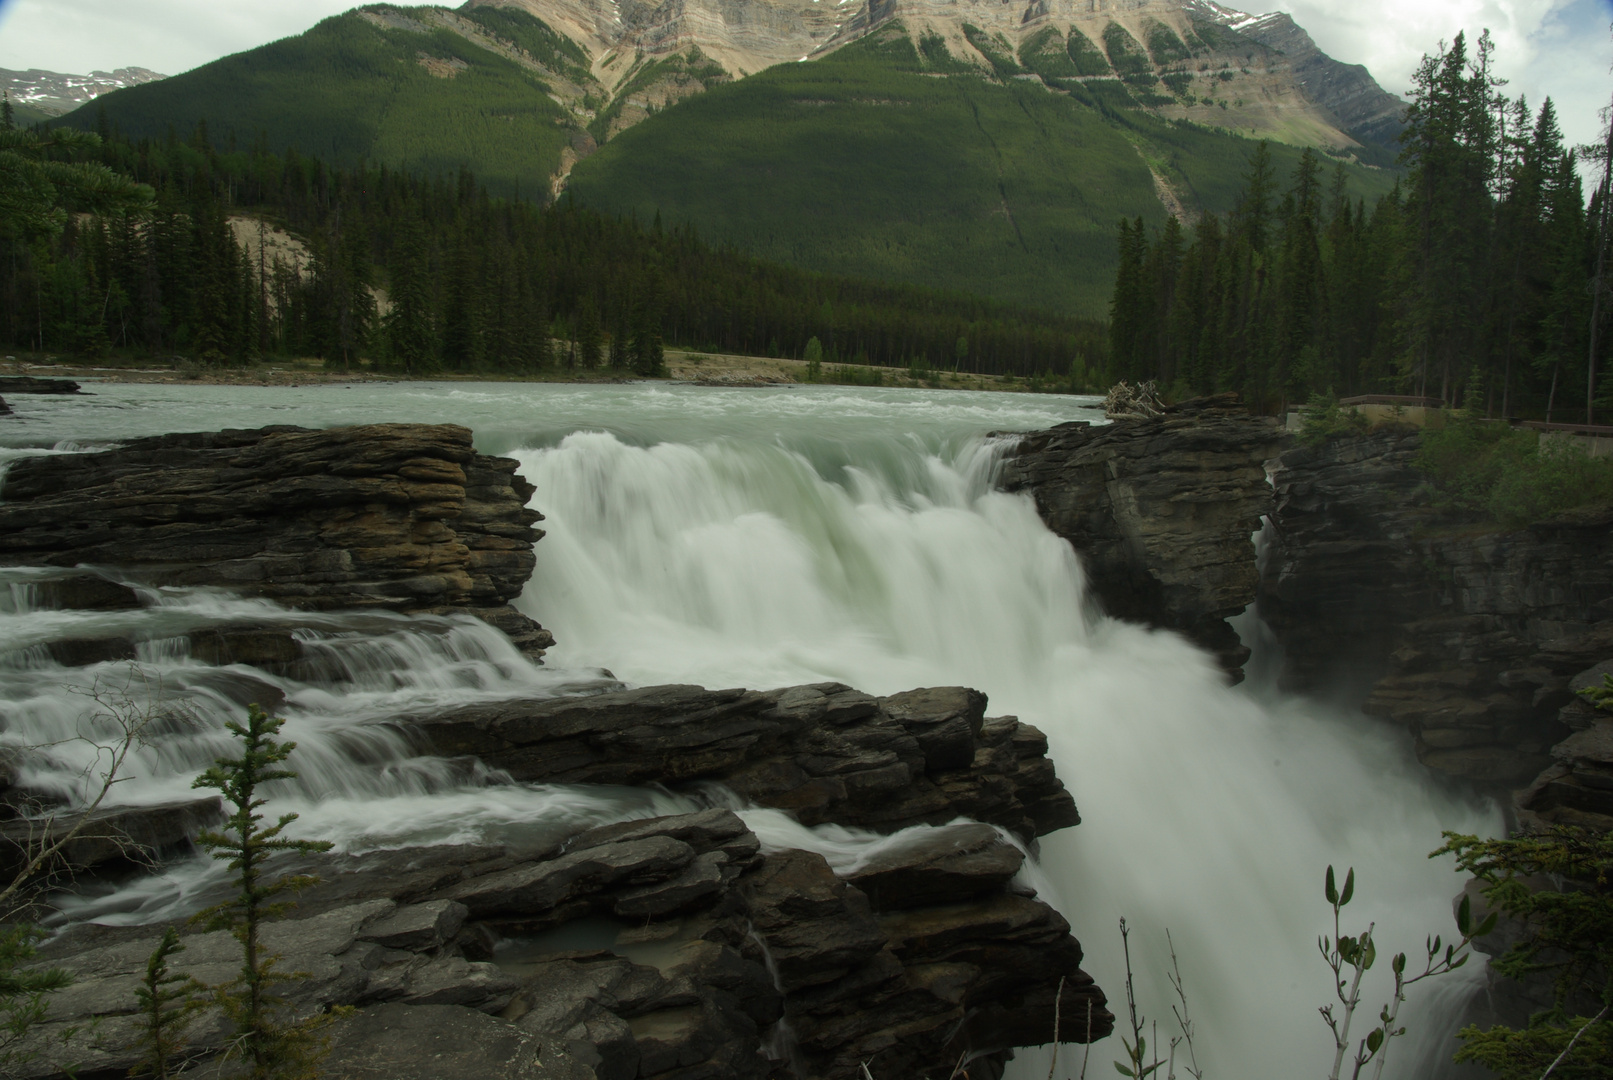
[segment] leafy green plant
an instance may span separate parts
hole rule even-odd
[[[1613,711],[1613,675],[1604,674],[1602,686],[1589,686],[1579,691],[1580,695],[1588,699],[1593,705],[1604,710]]]
[[[182,1027],[203,1004],[205,987],[189,976],[172,972],[169,966],[170,958],[185,949],[175,928],[170,925],[149,960],[141,985],[135,990],[142,1026],[135,1045],[142,1051],[142,1061],[129,1073],[133,1077],[149,1077],[153,1080],[167,1080],[178,1073],[183,1064],[181,1057],[184,1047]]]
[[[1484,420],[1465,413],[1447,415],[1444,428],[1424,430],[1416,464],[1431,480],[1439,503],[1449,507],[1484,512],[1507,527],[1519,527],[1577,507],[1613,503],[1613,460],[1592,458],[1574,442],[1543,439],[1534,430]]]
[[[283,721],[250,704],[247,724],[229,723],[227,727],[241,741],[240,757],[221,759],[195,780],[193,787],[218,789],[234,810],[223,831],[205,830],[197,839],[217,859],[226,860],[238,884],[238,895],[193,917],[211,929],[229,929],[243,946],[242,975],[219,991],[219,1000],[237,1035],[231,1051],[239,1053],[251,1080],[302,1080],[313,1077],[324,1047],[316,1032],[329,1020],[322,1015],[303,1020],[287,1017],[288,1005],[271,987],[296,979],[299,975],[275,970],[278,957],[267,952],[261,940],[262,924],[287,910],[290,901],[274,899],[316,883],[308,874],[269,878],[264,864],[278,853],[311,854],[330,850],[329,842],[291,839],[281,833],[298,815],[285,813],[273,826],[262,826],[260,788],[267,783],[296,777],[296,772],[280,767],[297,744],[275,740]]]
[[[1391,1000],[1379,1011],[1379,1023],[1357,1042],[1351,1054],[1351,1025],[1360,1003],[1362,980],[1378,958],[1372,923],[1358,936],[1342,934],[1341,910],[1354,897],[1354,868],[1348,870],[1342,889],[1337,886],[1334,869],[1330,864],[1325,875],[1324,894],[1333,909],[1334,927],[1332,936],[1318,938],[1319,950],[1333,974],[1334,992],[1343,1011],[1336,1013],[1332,1002],[1319,1010],[1335,1040],[1335,1056],[1329,1080],[1340,1080],[1347,1055],[1353,1060],[1352,1080],[1358,1080],[1369,1063],[1377,1059],[1372,1075],[1375,1080],[1382,1077],[1390,1041],[1407,1030],[1398,1024],[1399,1009],[1410,986],[1433,977],[1449,973],[1465,965],[1471,954],[1472,941],[1493,931],[1498,917],[1493,911],[1478,924],[1473,924],[1470,900],[1464,896],[1459,905],[1456,918],[1460,941],[1446,945],[1438,934],[1427,939],[1425,965],[1420,973],[1407,977],[1407,954],[1398,952],[1391,962],[1393,989]]]
[[[1454,853],[1459,866],[1483,883],[1482,894],[1495,909],[1522,923],[1524,934],[1491,964],[1494,971],[1511,978],[1550,976],[1554,990],[1554,1006],[1531,1017],[1525,1028],[1467,1026],[1458,1034],[1464,1045],[1455,1060],[1481,1063],[1504,1080],[1535,1080],[1548,1074],[1567,1080],[1589,1080],[1607,1077],[1607,1062],[1613,1059],[1613,870],[1613,834],[1558,825],[1545,832],[1495,840],[1447,832],[1445,845],[1433,854]],[[1596,1001],[1601,1009],[1591,1016],[1581,1006]]]

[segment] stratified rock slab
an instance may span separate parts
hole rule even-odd
[[[507,701],[462,707],[405,720],[438,755],[471,755],[521,781],[633,785],[718,781],[753,803],[788,810],[807,824],[838,822],[888,831],[919,823],[942,824],[964,815],[1013,830],[1027,839],[1079,822],[1073,800],[1057,777],[1042,733],[1012,717],[985,719],[986,695],[961,687],[923,689],[880,699],[833,682],[763,692],[682,685],[658,686],[581,697]]]
[[[996,830],[974,825],[926,831],[897,859],[913,873],[941,865],[967,887],[931,889],[930,902],[883,914],[817,853],[785,850],[762,855],[759,840],[731,810],[711,810],[592,829],[535,854],[502,847],[443,847],[288,860],[282,867],[321,874],[293,916],[265,928],[264,945],[282,957],[280,967],[307,974],[277,987],[298,1016],[355,1006],[333,1029],[333,1049],[320,1074],[328,1078],[567,1080],[860,1078],[864,1061],[880,1077],[945,1076],[962,1056],[996,1076],[1007,1048],[1051,1040],[1056,1010],[1083,1023],[1062,1030],[1065,1040],[1102,1039],[1113,1027],[1103,994],[1080,968],[1081,951],[1062,916],[1000,875],[958,874],[956,859],[989,853]],[[139,1059],[132,1043],[140,1022],[134,993],[160,929],[80,925],[44,945],[36,962],[70,971],[74,984],[49,998],[50,1012],[23,1049],[61,1049],[54,1059],[35,1059],[19,1075],[64,1080],[60,1057],[76,1061],[85,1075],[119,1076]],[[185,934],[173,969],[217,985],[239,972],[240,944],[227,932]],[[185,1055],[200,1060],[186,1075],[214,1078],[230,1032],[216,1009],[205,1009],[187,1027]],[[613,947],[585,949],[530,932],[578,917],[616,929]],[[626,901],[681,887],[700,867],[715,871],[665,905],[623,911]],[[490,964],[479,949],[497,937],[524,939],[526,953]],[[777,1050],[784,1030],[798,1037],[792,1071]],[[564,888],[510,888],[511,881],[563,883]]]
[[[1254,602],[1259,578],[1251,536],[1274,504],[1264,465],[1280,448],[1284,435],[1273,419],[1251,415],[1232,394],[1186,402],[1155,418],[1118,420],[1104,427],[1076,421],[1028,435],[1003,467],[1003,488],[1030,492],[1045,523],[1084,556],[1093,586],[1106,613],[1178,630],[1211,649],[1236,678],[1250,653],[1223,620]]]
[[[0,560],[14,565],[112,565],[159,584],[216,586],[306,609],[386,608],[406,612],[469,611],[505,631],[523,649],[541,654],[553,637],[509,606],[532,572],[540,514],[526,507],[534,489],[515,473],[517,462],[476,453],[470,429],[451,425],[381,424],[319,431],[290,427],[168,435],[135,440],[105,452],[27,458],[14,463],[5,478],[0,511]]]

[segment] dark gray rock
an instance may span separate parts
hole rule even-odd
[[[82,610],[122,610],[140,608],[141,602],[136,591],[128,586],[91,574],[77,574],[69,576],[36,582],[34,588],[38,606],[57,609]]]
[[[58,395],[80,394],[82,391],[79,383],[65,379],[45,378],[30,376],[0,376],[0,393]]]
[[[847,879],[865,893],[876,912],[963,902],[1003,890],[1023,865],[1024,854],[987,825],[959,824],[925,834],[921,842],[882,853],[855,870]]]
[[[286,673],[303,655],[303,647],[289,631],[267,629],[249,626],[220,626],[191,632],[189,637],[191,657],[203,663],[220,666],[242,664],[277,673]]]
[[[363,940],[391,949],[415,951],[436,950],[455,938],[468,915],[468,908],[454,901],[438,900],[400,907],[388,916],[372,923],[365,928],[361,936]]]
[[[1576,714],[1568,678],[1613,654],[1613,509],[1583,509],[1523,529],[1507,530],[1480,516],[1430,507],[1422,474],[1414,466],[1421,439],[1418,431],[1386,429],[1286,451],[1273,478],[1279,496],[1259,606],[1287,657],[1286,685],[1309,692],[1343,691],[1365,701],[1365,710],[1405,727],[1413,737],[1419,759],[1432,769],[1497,788],[1516,789],[1553,764],[1551,748],[1569,734]]]
[[[319,1071],[324,1080],[595,1080],[596,1073],[573,1059],[565,1045],[548,1044],[507,1023],[473,1010],[449,1005],[412,1006],[385,1004],[365,1008],[339,1021],[332,1029],[331,1049]]]
[[[46,647],[53,661],[65,667],[84,667],[104,663],[111,663],[136,660],[137,654],[134,642],[126,638],[104,638],[100,639],[61,639],[50,642]]]
[[[1055,774],[1042,734],[1012,718],[984,721],[985,695],[961,687],[920,690],[877,700],[841,684],[827,683],[768,691],[708,690],[694,686],[658,686],[578,697],[510,701],[456,708],[404,720],[438,755],[473,756],[526,782],[677,785],[716,780],[754,803],[788,810],[805,823],[837,822],[890,830],[920,823],[941,824],[962,815],[1004,826],[1028,838],[1079,822],[1073,801]]]
[[[1250,653],[1223,619],[1242,611],[1256,596],[1258,576],[1251,537],[1274,504],[1264,462],[1275,456],[1285,437],[1273,419],[1253,416],[1231,394],[1182,403],[1156,418],[1118,420],[1104,427],[1077,421],[1025,436],[1015,454],[1005,461],[1001,482],[1007,491],[1030,491],[1045,523],[1083,555],[1093,589],[1108,614],[1181,631],[1215,652],[1235,679]]]
[[[0,559],[13,564],[68,566],[91,564],[124,567],[160,584],[218,586],[312,610],[379,608],[426,613],[465,611],[488,620],[537,655],[553,638],[509,605],[531,574],[539,514],[525,506],[534,489],[515,473],[516,462],[475,453],[470,430],[452,425],[381,424],[321,431],[284,427],[159,436],[134,440],[113,451],[19,459],[8,471],[0,511]]]
[[[170,852],[193,841],[202,830],[222,825],[225,815],[220,800],[214,796],[141,806],[100,809],[89,815],[82,828],[41,871],[47,875],[82,871],[111,864],[146,866],[154,864],[159,853]],[[0,823],[0,875],[9,880],[32,859],[33,855],[77,827],[80,817],[62,812],[53,817],[20,818]]]
[[[667,836],[651,836],[640,839],[604,844],[476,878],[446,890],[443,897],[464,904],[475,919],[514,918],[529,921],[540,920],[573,901],[578,901],[605,888],[667,881],[695,860],[694,850],[687,844]]]

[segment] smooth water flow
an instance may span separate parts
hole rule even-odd
[[[349,390],[107,386],[94,414],[118,422],[75,428],[70,398],[25,415],[40,444],[186,428],[447,419],[475,428],[483,450],[518,456],[547,520],[535,575],[519,603],[559,638],[546,669],[531,668],[489,632],[467,623],[304,629],[345,674],[276,679],[240,669],[284,692],[290,732],[308,748],[302,781],[281,796],[310,830],[355,846],[493,836],[514,825],[666,812],[668,796],[514,786],[415,755],[386,720],[424,704],[553,691],[606,667],[626,682],[765,687],[833,678],[879,694],[926,685],[969,684],[990,694],[992,714],[1013,713],[1043,729],[1085,823],[1043,839],[1037,884],[1067,914],[1116,1013],[1124,1007],[1117,919],[1128,918],[1143,1011],[1171,1035],[1165,930],[1171,930],[1199,1033],[1198,1062],[1215,1079],[1324,1075],[1332,1047],[1314,1009],[1329,999],[1328,973],[1313,950],[1329,914],[1320,888],[1325,865],[1357,868],[1359,899],[1347,910],[1353,932],[1376,919],[1381,950],[1417,952],[1426,933],[1451,931],[1450,899],[1461,884],[1448,864],[1426,860],[1443,830],[1498,831],[1495,809],[1442,792],[1412,760],[1403,735],[1362,717],[1246,688],[1230,689],[1206,656],[1176,637],[1109,620],[1088,608],[1078,559],[1042,525],[1028,498],[994,492],[991,478],[1007,442],[988,435],[1095,415],[1072,399],[813,388],[772,391],[551,387],[432,388],[404,385]],[[22,601],[0,616],[0,704],[12,729],[44,733],[73,715],[58,671],[34,647],[54,635]],[[156,645],[147,654],[166,680],[184,684],[188,711],[132,790],[171,798],[218,743],[221,718],[240,691],[203,690],[204,669]],[[804,830],[773,811],[746,814],[770,845],[814,847],[847,866],[873,841],[854,830]],[[1414,998],[1403,1014],[1416,1039],[1465,987],[1447,987],[1440,1000]],[[203,618],[194,607],[245,602],[178,594],[140,619]],[[1395,1046],[1390,1075],[1424,1075],[1417,1051],[1438,1056],[1438,1039]],[[148,916],[157,898],[104,902]],[[1119,1053],[1103,1044],[1093,1054],[1098,1076]],[[1387,991],[1373,983],[1364,1009],[1370,1018]],[[1046,1075],[1026,1054],[1016,1075]]]

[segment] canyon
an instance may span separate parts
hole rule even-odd
[[[581,640],[589,635],[553,574],[584,580],[576,546],[591,510],[558,487],[570,454],[621,477],[687,453],[575,433],[536,458],[481,452],[465,427],[372,423],[119,438],[119,447],[12,459],[0,495],[0,517],[27,610],[65,621],[38,650],[41,676],[178,653],[185,694],[206,686],[222,716],[249,699],[299,715],[341,686],[358,698],[443,663],[399,646],[502,673],[496,690],[450,689],[374,707],[360,726],[299,733],[313,776],[369,759],[465,805],[526,791],[668,791],[629,817],[506,829],[473,841],[373,841],[308,864],[325,879],[278,932],[312,979],[298,1008],[357,1007],[331,1058],[355,1074],[399,1059],[399,1046],[439,1047],[479,1075],[518,1075],[533,1046],[549,1047],[575,1076],[652,1076],[692,1067],[767,1077],[794,1053],[811,1075],[846,1076],[876,1052],[898,1069],[949,1070],[962,1052],[996,1076],[1012,1047],[1048,1042],[1055,1012],[1100,1036],[1112,1021],[1068,907],[1024,875],[1038,849],[1067,855],[1096,797],[1067,782],[1070,736],[989,711],[986,695],[962,686],[857,688],[862,680],[683,684],[570,667],[534,684],[554,638],[532,618],[551,606]],[[1284,650],[1292,689],[1359,700],[1430,769],[1503,797],[1515,789],[1526,820],[1594,824],[1607,820],[1608,720],[1575,695],[1609,660],[1607,521],[1588,513],[1509,532],[1429,506],[1412,467],[1418,435],[1395,429],[1301,444],[1225,397],[1183,403],[1154,416],[1059,425],[990,438],[997,516],[1021,505],[1086,562],[1092,609],[1191,637],[1234,679],[1251,655],[1225,620],[1253,603]],[[134,838],[138,856],[92,835],[65,857],[110,884],[179,858],[218,804],[168,796],[106,818],[103,831]],[[150,914],[130,925],[97,922],[94,899],[46,956],[79,972],[86,989],[74,1015],[132,1024],[119,992],[151,945]],[[679,580],[675,485],[651,472],[611,497],[675,529],[644,540]],[[21,809],[51,790],[27,770],[9,776],[6,799]],[[125,1067],[111,1039],[74,1051],[107,1070]],[[573,1008],[555,1011],[537,986],[577,986]],[[216,1016],[193,1029],[199,1055],[218,1047]],[[219,946],[193,934],[197,970],[216,962]],[[827,845],[835,829],[858,830],[853,854]],[[530,500],[566,528],[545,538]],[[226,529],[220,508],[234,503],[248,528]],[[735,1042],[778,1052],[723,1057]]]

